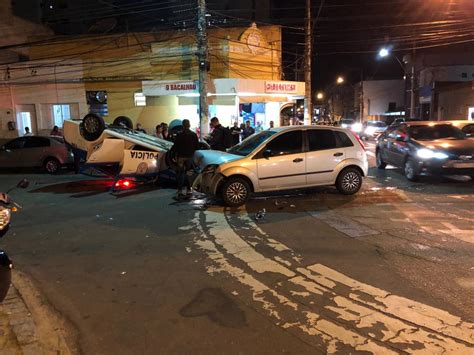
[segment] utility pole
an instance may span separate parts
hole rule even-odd
[[[360,88],[359,103],[360,115],[359,119],[360,123],[363,123],[364,121],[364,96],[363,77],[363,69],[361,69],[361,77]]]
[[[201,138],[209,133],[209,119],[208,114],[207,89],[208,49],[206,25],[206,0],[198,0],[198,11],[197,28],[198,50],[197,50],[199,70],[199,114]]]
[[[304,68],[305,74],[305,91],[304,114],[304,122],[307,126],[312,123],[313,112],[312,97],[311,77],[312,75],[312,29],[311,6],[311,0],[306,0],[306,13],[305,36],[305,64]]]

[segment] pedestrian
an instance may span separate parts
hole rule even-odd
[[[220,123],[218,118],[214,116],[211,120],[211,126],[213,129],[209,139],[209,143],[212,149],[214,150],[225,151],[226,149],[224,142],[225,138],[225,129]]]
[[[55,125],[50,133],[51,136],[57,136],[61,137],[62,135],[61,131],[60,131],[58,126]]]
[[[269,130],[273,129],[274,127],[274,121],[273,120],[269,122]]]
[[[238,125],[238,123],[239,122],[235,121],[233,126],[230,130],[232,135],[233,143],[233,145],[235,145],[239,144],[240,140],[241,129]]]
[[[163,139],[168,140],[170,140],[169,130],[168,128],[168,124],[164,123],[160,124],[162,125],[162,133]]]
[[[33,134],[34,133],[30,132],[30,128],[29,127],[25,127],[25,131],[24,136],[33,136]]]
[[[162,125],[160,124],[155,127],[155,136],[158,138],[163,139],[162,129]]]
[[[245,139],[250,136],[254,134],[255,133],[255,129],[252,127],[251,127],[249,119],[248,121],[247,119],[245,127],[243,131],[242,138]]]
[[[147,133],[145,129],[144,130],[142,126],[139,122],[138,124],[137,122],[135,131],[143,133],[147,134],[145,133]]]
[[[190,122],[187,118],[182,121],[183,130],[176,137],[171,151],[176,155],[177,166],[176,170],[177,176],[178,192],[177,190],[178,197],[191,194],[190,182],[187,173],[192,169],[194,152],[199,149],[199,141],[197,135],[190,130]]]
[[[263,131],[262,122],[260,121],[258,121],[255,129],[255,132],[258,133],[262,131]]]
[[[240,136],[242,142],[244,139],[243,133],[245,129],[245,125],[243,122],[240,126],[241,133]]]

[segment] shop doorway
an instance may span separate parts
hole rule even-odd
[[[25,128],[28,127],[33,134],[37,134],[37,120],[36,116],[35,105],[31,104],[26,105],[16,105],[16,118],[18,134],[19,136],[23,136],[25,133]]]

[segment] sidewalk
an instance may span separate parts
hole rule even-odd
[[[5,355],[18,355],[22,354],[26,355],[57,354],[73,354],[67,346],[63,335],[64,329],[59,320],[48,310],[46,305],[40,297],[38,293],[33,287],[31,281],[24,275],[18,272],[14,272],[12,276],[13,283],[4,301],[0,305],[0,354]]]

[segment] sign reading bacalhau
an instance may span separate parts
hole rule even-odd
[[[198,93],[199,87],[198,83],[195,81],[160,81],[158,82],[155,81],[151,82],[143,82],[143,92],[145,95],[160,96],[181,95]]]
[[[265,84],[265,93],[271,93],[292,94],[296,94],[297,92],[297,87],[296,83],[292,82],[274,81],[266,81]]]
[[[165,84],[165,90],[168,91],[188,91],[193,92],[197,90],[197,86],[195,82],[181,82],[177,83],[173,83]]]

